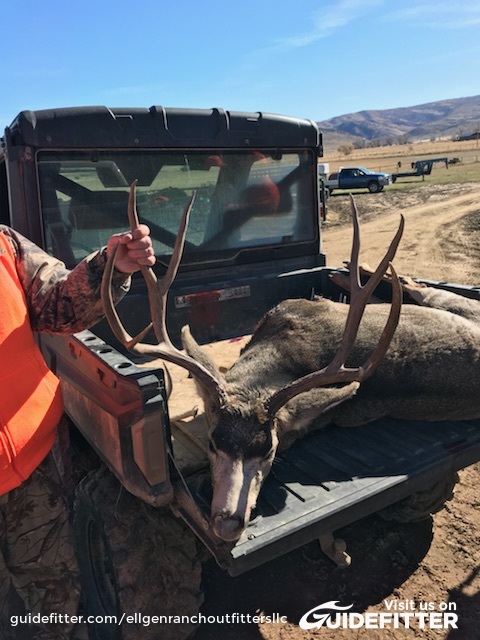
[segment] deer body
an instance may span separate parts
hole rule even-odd
[[[465,317],[438,308],[404,305],[398,326],[385,356],[374,374],[361,385],[352,399],[328,410],[315,419],[313,426],[317,428],[332,422],[338,425],[356,426],[384,416],[402,419],[437,420],[478,418],[480,413],[480,302],[466,299],[448,292],[425,288],[422,294],[439,303],[449,298],[458,307],[465,309]],[[232,398],[239,396],[245,405],[259,397],[267,397],[290,381],[326,366],[334,356],[343,333],[347,311],[346,305],[330,301],[287,300],[268,313],[238,359],[225,376],[228,391]],[[382,330],[388,309],[385,304],[367,305],[350,360],[363,363]],[[317,397],[331,393],[331,389],[321,387],[313,391]],[[477,311],[475,321],[470,318],[475,307]],[[290,429],[299,429],[293,422]]]
[[[480,301],[469,300],[455,294],[431,288],[422,288],[416,294],[417,302],[440,307],[403,305],[400,320],[387,352],[373,375],[354,389],[323,387],[315,388],[297,396],[280,409],[273,422],[266,421],[261,409],[272,394],[292,381],[326,366],[334,357],[343,334],[348,309],[347,305],[323,299],[317,301],[289,300],[282,302],[265,316],[233,366],[225,373],[224,380],[228,403],[220,412],[214,408],[208,395],[203,394],[210,439],[215,444],[210,454],[214,492],[212,507],[213,527],[222,539],[235,540],[248,522],[261,484],[272,464],[271,448],[287,449],[299,436],[332,423],[338,426],[355,427],[386,416],[399,419],[436,421],[480,418]],[[350,359],[354,362],[364,362],[380,335],[388,312],[388,305],[373,304],[366,307]],[[201,359],[200,350],[186,334],[183,344],[192,357]]]

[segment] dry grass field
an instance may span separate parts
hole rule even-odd
[[[417,160],[446,157],[450,159],[459,158],[461,163],[455,164],[450,164],[448,170],[443,163],[435,164],[431,175],[424,178],[427,183],[464,182],[474,179],[472,173],[480,174],[480,141],[476,140],[457,142],[449,140],[431,142],[422,142],[384,147],[375,147],[364,149],[355,149],[348,155],[342,154],[338,151],[327,151],[321,161],[329,164],[331,172],[337,171],[340,166],[364,166],[369,169],[393,173],[398,172],[398,162],[401,162],[401,172],[411,171],[410,165]],[[406,185],[406,177],[394,185],[397,189]],[[421,178],[410,178],[415,183],[423,182]]]

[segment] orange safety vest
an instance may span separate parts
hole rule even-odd
[[[0,232],[0,495],[4,495],[27,479],[50,451],[54,443],[56,427],[63,413],[63,404],[59,380],[48,368],[36,343],[29,320],[26,298],[17,273],[13,248],[5,235]]]

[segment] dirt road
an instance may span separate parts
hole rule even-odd
[[[478,242],[472,242],[472,234],[478,237],[480,212],[480,184],[474,183],[455,187],[424,187],[402,196],[401,192],[376,194],[379,198],[375,200],[372,194],[360,194],[355,197],[361,224],[361,259],[373,265],[378,262],[398,226],[400,212],[405,218],[405,231],[395,261],[395,266],[400,273],[431,279],[468,284],[478,284],[480,280],[480,250]],[[351,233],[349,227],[349,196],[342,195],[330,197],[330,206],[333,211],[333,224],[324,225],[322,244],[330,265],[340,264],[349,256],[351,244]]]
[[[316,542],[238,578],[229,578],[211,562],[205,574],[205,602],[202,612],[206,615],[234,613],[255,615],[260,614],[284,616],[281,623],[202,625],[194,640],[310,640],[338,638],[346,640],[409,640],[413,638],[432,640],[480,640],[480,463],[462,471],[455,497],[444,510],[429,520],[414,524],[388,524],[374,515],[338,532],[346,541],[354,562],[348,570],[337,569],[321,554]],[[406,217],[405,235],[395,263],[399,272],[427,278],[470,284],[480,284],[480,184],[443,187],[420,187],[404,194],[394,191],[356,196],[361,219],[362,259],[374,265],[395,231],[400,210]],[[353,610],[362,613],[392,612],[391,606],[403,607],[406,611],[445,610],[458,614],[458,629],[405,628],[391,629],[302,630],[298,625],[300,618],[313,607],[329,601],[338,601],[340,605],[354,605]],[[331,265],[339,265],[348,258],[350,251],[349,201],[347,196],[340,195],[330,198],[331,220],[324,228],[323,248]]]

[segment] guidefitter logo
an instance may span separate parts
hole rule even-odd
[[[385,600],[384,604],[388,611],[359,613],[351,612],[353,605],[341,606],[338,601],[329,601],[315,607],[304,614],[299,622],[300,628],[307,630],[318,629],[323,626],[332,629],[383,629],[387,628],[396,629],[445,629],[450,628],[457,629],[458,615],[451,611],[456,609],[455,603],[440,602],[437,606],[431,602],[400,601],[394,600]]]
[[[352,608],[354,604],[344,607],[338,606],[338,601],[330,601],[320,605],[309,611],[301,618],[299,625],[302,629],[307,630],[319,628],[329,621],[331,619],[332,611],[345,611]],[[329,610],[329,613],[316,613],[323,610]],[[309,619],[310,615],[316,622],[310,622]],[[330,626],[327,623],[326,626]]]

